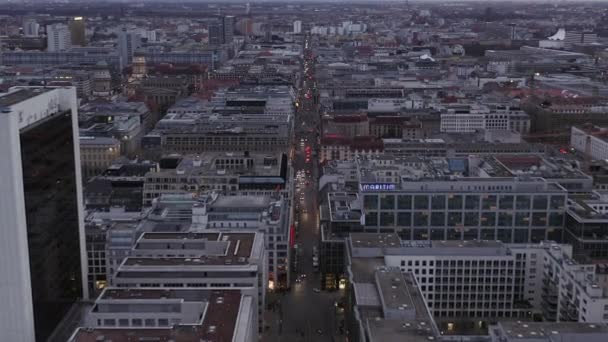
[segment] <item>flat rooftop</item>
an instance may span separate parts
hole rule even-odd
[[[364,233],[351,233],[350,236],[351,241],[354,248],[377,248],[392,247],[397,248],[401,246],[401,240],[397,234],[386,234]]]
[[[268,196],[217,196],[219,197],[208,205],[212,208],[217,207],[243,208],[245,207],[252,208],[252,207],[259,208],[264,208],[269,206],[271,202],[271,198]]]
[[[211,292],[198,289],[187,289],[183,290],[179,289],[152,289],[130,288],[106,288],[98,298],[102,300],[107,300],[118,299],[122,300],[171,299],[182,299],[185,301],[208,301],[212,294]]]
[[[361,210],[360,205],[358,202],[358,194],[354,193],[328,193],[329,212],[331,216],[331,220],[335,222],[340,221],[354,221],[359,222],[361,217]]]
[[[205,254],[205,250],[200,250],[201,254],[197,257],[166,257],[162,258],[156,257],[127,257],[124,262],[124,266],[191,266],[214,265],[247,265],[253,251],[253,247],[256,233],[193,233],[183,232],[185,233],[146,233],[138,240],[138,244],[147,240],[181,241],[196,240],[203,240],[223,242],[226,244],[222,254],[216,255]],[[171,251],[174,249],[166,249],[166,251]],[[180,249],[175,249],[176,254]]]
[[[270,177],[280,177],[284,183],[286,177],[287,157],[281,153],[258,153],[254,152],[246,153],[206,152],[199,155],[189,155],[181,157],[181,160],[175,169],[169,169],[147,173],[148,181],[153,181],[153,178],[163,178],[163,176],[175,176],[175,175],[195,177],[221,177],[238,176],[242,178],[247,177],[264,177],[266,181],[270,181]]]
[[[234,335],[239,313],[244,296],[237,290],[223,290],[221,291],[210,291],[207,309],[200,325],[177,325],[170,328],[123,328],[98,329],[94,328],[79,328],[69,341],[74,342],[137,342],[144,341],[167,342],[178,342],[199,341],[220,342],[231,341]]]
[[[570,341],[581,341],[583,337],[575,335],[569,338],[563,339],[564,335],[573,334],[583,334],[587,335],[602,334],[597,339],[590,336],[585,336],[584,341],[604,341],[608,332],[608,326],[604,324],[596,324],[572,322],[532,322],[510,321],[500,321],[499,324],[503,329],[505,334],[510,340],[527,339]]]
[[[5,95],[0,95],[0,107],[9,107],[16,104],[49,91],[53,90],[53,88],[39,87],[34,88],[23,88],[10,92]]]

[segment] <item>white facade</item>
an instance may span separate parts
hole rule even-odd
[[[570,143],[571,147],[578,151],[583,153],[589,157],[596,160],[608,160],[608,142],[605,137],[608,133],[608,129],[600,129],[596,132],[597,134],[590,133],[577,127],[571,127],[571,138]]]
[[[432,246],[422,242],[402,248],[399,252],[384,256],[386,266],[399,268],[404,272],[410,272],[414,274],[426,299],[429,309],[435,317],[493,317],[514,318],[527,316],[530,309],[517,307],[516,302],[529,302],[538,312],[541,299],[540,290],[542,271],[542,257],[544,250],[543,245],[535,245],[506,248],[502,243],[486,242],[448,242],[432,243]]]
[[[123,27],[118,33],[118,50],[121,61],[121,68],[128,66],[132,61],[133,55],[136,49],[141,46],[141,36],[134,32],[130,32],[127,28]]]
[[[52,52],[65,51],[71,49],[71,35],[68,26],[64,24],[56,23],[58,24],[47,25],[46,31],[47,33],[47,51]]]
[[[23,21],[23,32],[26,37],[38,37],[40,25],[33,19],[30,18]]]
[[[565,322],[569,321],[595,323],[608,323],[608,296],[606,295],[608,287],[608,270],[605,265],[585,264],[580,264],[572,259],[572,250],[570,246],[562,246],[554,245],[544,254],[543,295],[543,308],[546,314],[554,315],[550,320]]]
[[[302,21],[298,20],[297,20],[293,22],[293,33],[298,34],[300,34],[302,31]]]
[[[0,272],[2,276],[0,280],[0,341],[29,342],[34,341],[34,319],[28,247],[25,203],[20,138],[20,130],[57,112],[72,110],[72,130],[78,133],[76,89],[72,87],[51,89],[21,88],[22,97],[17,95],[19,88],[15,89],[0,98],[0,102],[4,107],[0,113],[0,150],[5,162],[0,164],[0,234]],[[83,287],[83,296],[87,298],[86,254],[85,249],[79,150],[78,138],[74,142],[76,181],[79,207],[81,260]],[[10,101],[11,95],[16,100]]]
[[[441,132],[452,133],[470,133],[481,130],[512,130],[524,134],[529,132],[530,126],[530,120],[528,115],[519,108],[512,108],[508,106],[492,106],[492,108],[484,106],[472,106],[461,112],[454,110],[450,110],[446,113],[442,113],[440,126]]]

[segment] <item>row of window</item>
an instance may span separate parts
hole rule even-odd
[[[483,209],[488,210],[494,210],[498,209],[507,210],[511,210],[515,209],[520,210],[545,210],[549,209],[556,210],[563,210],[565,205],[565,196],[559,195],[550,196],[546,195],[470,195],[447,194],[427,195],[416,195],[370,194],[364,196],[364,209],[369,210],[381,209],[388,210],[411,210],[413,205],[413,209],[434,210],[448,209],[451,210],[460,210],[464,209],[475,210]]]
[[[430,212],[426,211],[404,212],[384,211],[378,212],[374,211],[370,211],[365,214],[365,226],[370,227],[375,227],[379,226],[386,227],[398,226],[403,227],[426,227],[430,226],[435,227],[440,227],[444,226],[453,227],[475,227],[479,226],[488,227],[544,227],[548,226],[555,227],[562,227],[564,222],[564,215],[560,212],[514,212],[510,211],[492,212],[464,212],[456,211],[452,212],[436,211]]]

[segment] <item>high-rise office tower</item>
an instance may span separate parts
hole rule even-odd
[[[209,44],[214,45],[229,44],[233,42],[235,25],[235,16],[224,16],[210,23],[208,28],[209,32]]]
[[[87,288],[83,285],[86,280],[84,230],[78,132],[76,89],[72,87],[52,88],[24,88],[15,89],[0,98],[0,152],[4,160],[0,167],[0,267],[0,340],[15,342],[45,341],[78,298],[88,298]]]
[[[121,69],[131,64],[135,50],[141,46],[141,39],[140,35],[133,32],[129,32],[127,28],[123,27],[119,32],[118,37],[118,46],[119,54],[121,58]]]
[[[22,25],[23,27],[23,34],[27,37],[38,37],[39,33],[39,29],[40,25],[37,23],[35,19],[31,18],[25,18]]]
[[[302,31],[302,21],[298,20],[297,20],[293,22],[293,33],[298,34],[300,34]]]
[[[70,31],[67,25],[59,23],[54,23],[56,24],[47,25],[46,29],[47,37],[47,50],[50,52],[65,51],[71,49],[71,38]]]
[[[219,45],[223,44],[223,25],[222,21],[218,19],[217,21],[210,22],[208,27],[209,33],[209,45]]]
[[[234,33],[235,21],[235,17],[233,16],[225,16],[222,18],[223,24],[223,37],[224,35],[223,43],[228,44],[232,43],[233,41]]]
[[[69,23],[69,27],[71,38],[71,44],[79,46],[86,46],[86,30],[85,21],[83,17],[74,17]]]

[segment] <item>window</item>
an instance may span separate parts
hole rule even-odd
[[[555,212],[550,212],[549,215],[549,225],[552,226],[557,226],[561,227],[563,224],[563,214]]]
[[[377,209],[378,207],[378,196],[376,195],[365,195],[364,198],[364,208],[367,209]]]
[[[480,204],[480,200],[479,196],[475,195],[467,195],[465,198],[465,209],[470,210],[476,210],[478,209]]]
[[[448,198],[448,209],[453,210],[462,210],[463,204],[463,196],[461,195],[449,195]]]
[[[546,226],[547,224],[547,217],[546,212],[542,212],[540,213],[533,213],[532,218],[532,225],[535,226]]]
[[[516,209],[529,209],[531,200],[530,201],[530,196],[526,195],[518,195],[516,201]]]
[[[507,227],[512,226],[513,224],[513,216],[511,213],[507,212],[500,212],[498,218],[498,226]]]
[[[397,219],[397,225],[399,226],[403,226],[410,227],[411,225],[411,213],[409,212],[398,212]]]
[[[392,212],[381,212],[380,217],[380,225],[383,226],[394,226],[395,224],[394,213]]]
[[[431,225],[434,226],[444,226],[445,224],[445,217],[446,217],[444,212],[432,212],[431,217]]]
[[[550,207],[550,208],[555,210],[562,209],[564,208],[565,198],[564,196],[551,196]]]
[[[487,195],[482,197],[482,209],[491,210],[495,210],[497,206],[497,196],[493,195]]]
[[[448,215],[448,226],[454,226],[461,225],[462,223],[462,213],[460,212],[449,212]]]
[[[378,226],[378,213],[376,212],[369,212],[365,214],[365,225],[368,226]]]
[[[384,209],[393,210],[395,207],[394,195],[381,195],[380,198],[380,205],[381,209]]]
[[[492,227],[496,225],[496,213],[492,212],[482,212],[480,222],[481,220],[480,225],[484,226],[488,226]]]
[[[466,212],[465,215],[465,220],[464,225],[467,226],[475,226],[479,225],[479,216],[478,212]]]
[[[440,209],[445,209],[446,207],[446,196],[444,195],[434,195],[432,196],[431,197],[431,209],[435,210]]]
[[[514,200],[514,196],[510,195],[501,195],[500,198],[499,208],[502,209],[512,210],[513,208]]]
[[[411,210],[412,204],[412,197],[409,195],[398,195],[397,198],[397,208],[403,210]]]
[[[515,226],[529,226],[530,220],[530,216],[529,212],[516,212],[515,219]]]
[[[543,195],[536,195],[538,196],[534,196],[533,209],[536,210],[546,210],[547,208],[548,203],[547,202],[547,196]]]
[[[418,195],[414,196],[414,208],[417,209],[422,209],[427,210],[429,205],[428,200],[428,196],[424,195]]]
[[[425,212],[415,212],[414,215],[414,226],[428,226],[428,221],[429,215]]]

